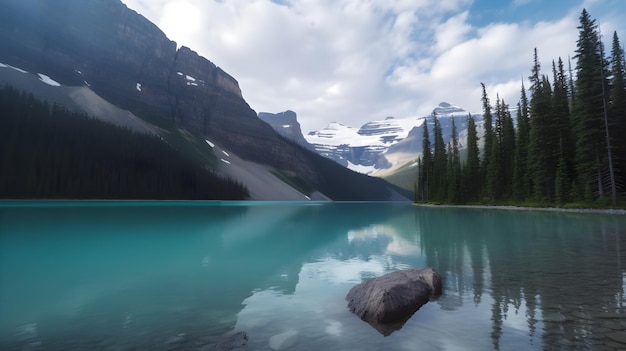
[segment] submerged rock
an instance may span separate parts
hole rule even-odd
[[[442,278],[433,268],[424,268],[422,269],[412,269],[394,272],[364,282],[353,287],[346,296],[349,309],[363,320],[371,325],[386,336],[401,328],[408,319],[422,306],[430,300],[438,298],[442,293]]]
[[[247,334],[242,331],[236,333],[228,335],[221,339],[215,347],[214,350],[217,351],[225,351],[244,350],[248,340]]]

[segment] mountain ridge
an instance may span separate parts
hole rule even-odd
[[[357,172],[385,179],[396,185],[408,190],[412,190],[417,173],[416,160],[422,153],[423,122],[427,122],[431,131],[433,127],[432,116],[436,114],[441,124],[444,143],[450,142],[451,136],[451,124],[454,119],[459,137],[460,148],[463,150],[467,136],[467,118],[470,113],[458,106],[447,102],[442,102],[434,108],[429,116],[413,118],[397,118],[389,116],[383,119],[367,122],[358,129],[338,122],[331,122],[324,128],[310,132],[303,136],[314,148],[317,153],[345,167]],[[472,114],[478,125],[479,132],[482,132],[482,114]],[[276,129],[282,129],[280,125],[271,124]]]
[[[379,171],[395,167],[405,163],[407,157],[417,158],[421,150],[421,144],[412,143],[409,141],[415,139],[417,134],[421,138],[422,125],[429,116],[414,118],[404,118],[386,117],[385,119],[368,122],[364,124],[358,129],[335,122],[320,130],[309,132],[305,137],[315,148],[318,153],[352,169],[375,175]],[[431,116],[435,113],[444,123],[444,128],[451,127],[444,122],[449,118],[467,117],[468,112],[460,107],[446,102],[442,102],[432,110]],[[457,129],[461,132],[465,123],[457,123]],[[398,158],[399,153],[410,153],[405,157]]]

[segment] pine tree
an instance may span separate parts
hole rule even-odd
[[[433,113],[434,135],[433,167],[432,179],[431,184],[433,185],[432,190],[433,199],[437,201],[446,201],[446,192],[447,188],[446,184],[447,178],[446,174],[447,162],[447,157],[446,146],[443,140],[442,130],[441,125],[437,117],[436,113]]]
[[[538,58],[537,50],[535,48],[534,55],[534,61],[530,78],[531,83],[530,120],[530,137],[528,163],[529,170],[532,181],[532,190],[533,196],[538,202],[548,203],[552,201],[552,197],[554,186],[554,181],[556,166],[553,162],[554,146],[551,141],[554,136],[550,134],[553,132],[551,116],[552,108],[551,87],[547,77],[540,75],[540,64]]]
[[[448,177],[447,202],[451,203],[455,203],[459,201],[461,197],[460,193],[461,179],[461,166],[459,152],[459,146],[458,135],[454,118],[452,118],[452,131],[451,140],[448,146],[448,167],[447,171]]]
[[[418,189],[419,197],[420,201],[425,202],[430,201],[429,192],[429,183],[431,182],[432,166],[432,159],[431,146],[428,129],[428,124],[426,119],[424,119],[423,126],[422,155],[420,167],[418,175]]]
[[[572,127],[569,107],[568,88],[568,82],[565,74],[562,59],[558,58],[558,68],[554,61],[552,62],[553,78],[552,117],[556,125],[554,128],[558,136],[558,155],[553,159],[557,161],[556,181],[559,183],[555,185],[555,197],[558,203],[564,203],[569,200],[570,188],[574,179],[575,145]]]
[[[626,72],[624,51],[620,44],[617,32],[613,32],[613,37],[610,63],[611,65],[611,92],[609,109],[610,123],[614,136],[622,136],[615,138],[614,153],[618,165],[617,176],[623,180],[626,179],[626,136],[626,107]]]
[[[491,151],[489,154],[490,159],[488,160],[486,179],[486,190],[485,195],[488,200],[500,200],[503,191],[502,156],[502,148],[501,150],[504,121],[504,115],[499,95],[497,95],[495,109],[495,128],[493,132],[491,146]]]
[[[484,122],[483,149],[481,166],[482,164],[482,173],[485,180],[485,186],[483,190],[485,198],[493,199],[493,187],[488,185],[494,183],[495,180],[489,178],[489,171],[492,161],[492,156],[494,139],[492,115],[490,102],[486,91],[485,84],[481,82],[482,92],[483,114]]]
[[[445,182],[445,193],[446,197],[445,199],[445,203],[453,203],[457,200],[454,199],[456,194],[455,184],[454,165],[452,143],[451,141],[446,145],[447,149],[447,153],[446,176],[447,178]]]
[[[604,196],[607,185],[602,172],[606,170],[607,156],[607,140],[605,134],[603,92],[606,82],[601,78],[608,75],[603,72],[606,68],[606,63],[601,53],[601,44],[595,20],[591,19],[585,8],[580,15],[579,35],[575,57],[577,61],[576,66],[576,101],[573,112],[574,126],[576,134],[576,163],[579,191],[582,191],[586,200],[591,200],[597,196]]]
[[[477,130],[474,118],[470,113],[467,118],[467,129],[468,133],[467,140],[467,158],[463,170],[463,182],[462,186],[463,200],[466,202],[473,202],[477,201],[482,189],[481,169],[480,165]]]
[[[503,199],[512,199],[514,171],[514,160],[516,140],[514,124],[509,110],[509,106],[503,101],[501,103],[501,107],[503,115],[502,140],[500,147],[501,152],[502,164],[501,176],[503,189],[502,196]]]
[[[529,116],[529,105],[525,89],[522,81],[520,102],[518,103],[517,116],[517,131],[515,153],[514,178],[513,181],[513,198],[518,201],[526,199],[530,192],[531,187],[528,175],[528,164],[527,164],[530,133]]]
[[[422,173],[422,158],[418,156],[417,159],[417,178],[413,184],[413,203],[417,203],[423,201],[420,197],[421,188],[420,181],[420,177]]]
[[[571,63],[571,60],[568,56],[568,70],[569,74],[568,74],[569,96],[569,101],[570,113],[574,110],[575,104],[575,95],[576,97],[575,90],[576,92],[575,87]]]

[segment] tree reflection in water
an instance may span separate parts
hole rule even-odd
[[[492,339],[494,348],[499,350],[503,333],[503,325],[510,316],[523,312],[530,343],[541,342],[544,349],[586,349],[592,347],[625,347],[614,341],[623,338],[626,327],[626,312],[624,308],[624,269],[622,262],[626,245],[625,223],[623,216],[598,216],[594,215],[463,209],[419,208],[415,213],[416,225],[419,229],[422,248],[429,266],[435,267],[444,275],[445,297],[440,300],[441,308],[453,310],[460,307],[468,294],[473,295],[474,304],[491,303]]]

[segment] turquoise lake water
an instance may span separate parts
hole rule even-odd
[[[208,350],[228,331],[246,331],[249,350],[535,350],[610,349],[626,348],[625,274],[626,270],[626,216],[422,207],[394,203],[108,202],[0,202],[0,350]],[[423,306],[401,329],[386,337],[348,311],[345,296],[352,286],[366,279],[404,268],[432,266],[444,276],[444,296]]]

